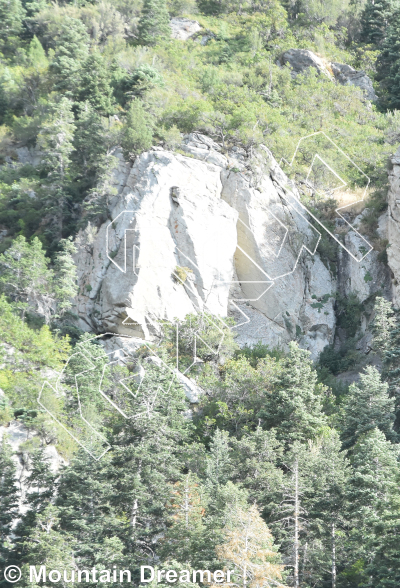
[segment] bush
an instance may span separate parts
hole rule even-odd
[[[267,345],[260,341],[252,347],[246,345],[241,349],[237,350],[235,353],[235,360],[241,357],[245,357],[249,362],[252,367],[256,368],[259,360],[268,357],[266,356],[273,357],[278,360],[284,355],[284,352],[276,348],[272,349]]]

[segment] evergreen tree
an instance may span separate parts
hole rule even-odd
[[[0,568],[3,570],[6,566],[10,556],[11,550],[11,544],[9,538],[13,524],[18,514],[18,502],[19,494],[16,482],[16,468],[12,458],[12,453],[10,445],[6,442],[6,436],[4,435],[0,442]],[[4,582],[0,581],[0,587]]]
[[[361,37],[363,42],[379,45],[384,41],[391,18],[395,8],[396,0],[368,0],[361,16]]]
[[[230,449],[228,444],[229,436],[227,432],[217,429],[210,443],[210,453],[207,458],[206,473],[206,483],[210,490],[220,485],[224,485],[227,481],[231,470],[230,453]]]
[[[400,354],[400,324],[398,316],[398,312],[395,312],[391,303],[382,298],[378,297],[375,304],[374,311],[375,315],[372,326],[374,337],[374,347],[381,357],[383,362],[382,377],[389,385],[389,392],[395,401],[395,414],[396,412],[395,430],[398,431],[400,424],[400,380],[399,376]]]
[[[128,111],[123,131],[122,144],[125,156],[137,155],[144,151],[148,150],[152,146],[153,136],[152,131],[153,127],[153,123],[150,116],[145,110],[141,101],[137,99],[134,99],[131,104]]]
[[[204,492],[195,476],[189,472],[182,481],[174,483],[170,499],[167,507],[170,513],[168,522],[169,527],[162,542],[160,553],[163,560],[169,560],[174,559],[186,566],[197,566],[198,560],[205,556],[205,544],[207,540],[207,529],[204,523],[204,518],[207,506],[207,500]]]
[[[384,97],[385,105],[391,109],[399,109],[400,107],[400,21],[400,8],[399,6],[391,13],[385,37],[382,44],[382,50],[377,61],[378,69],[377,78],[381,83],[384,92]]]
[[[296,343],[291,343],[289,354],[281,360],[280,365],[281,369],[275,377],[272,393],[266,396],[265,409],[260,411],[264,425],[268,428],[276,427],[277,439],[289,445],[296,441],[305,441],[313,438],[320,433],[327,422],[322,412],[321,387],[317,383],[317,376],[311,360],[309,352],[299,348]]]
[[[82,64],[88,56],[90,38],[83,23],[78,19],[67,17],[61,24],[54,57],[50,65],[50,70],[54,77],[55,89],[64,93],[69,97],[73,96],[80,83],[80,71]]]
[[[31,41],[27,53],[31,65],[37,69],[44,68],[48,67],[48,60],[46,54],[42,45],[39,40],[35,35]]]
[[[73,548],[73,543],[68,535],[61,531],[59,527],[59,511],[54,505],[48,504],[43,511],[38,514],[33,527],[30,531],[24,538],[21,545],[22,551],[20,565],[22,564],[24,577],[29,577],[29,567],[32,566],[46,566],[48,572],[52,570],[58,570],[61,574],[61,581],[55,580],[59,586],[66,586],[64,573],[66,573],[66,580],[71,582],[75,567]],[[38,588],[41,584],[34,582],[28,585]]]
[[[67,199],[67,185],[69,178],[69,168],[71,161],[71,155],[74,150],[73,139],[75,128],[71,101],[63,97],[58,104],[53,104],[50,116],[42,126],[38,135],[37,144],[43,153],[43,170],[48,173],[43,197],[45,209],[52,222],[48,229],[58,241],[62,238],[65,207]]]
[[[88,100],[79,104],[77,116],[76,129],[74,136],[74,143],[75,151],[73,157],[77,173],[79,186],[82,191],[92,188],[102,168],[102,162],[107,150],[105,140],[105,129],[104,120]]]
[[[90,189],[87,196],[84,201],[83,205],[85,213],[85,219],[93,219],[105,221],[109,213],[109,208],[113,197],[117,194],[117,190],[114,184],[114,172],[117,162],[117,158],[111,153],[107,153],[104,157],[99,157],[96,161],[96,182],[94,187]]]
[[[382,563],[383,547],[385,542],[384,527],[384,520],[390,522],[398,493],[399,476],[398,449],[385,439],[385,434],[376,428],[360,438],[355,447],[351,458],[352,472],[349,481],[347,496],[349,507],[349,519],[351,523],[351,530],[348,545],[350,563],[361,562],[359,574],[365,584],[361,583],[358,585],[395,586],[389,579],[396,576],[397,570],[391,570],[386,585],[384,579],[380,585],[374,581],[374,575],[382,573],[375,566],[375,559],[378,552]],[[393,550],[393,525],[388,540],[388,547],[391,542]],[[398,550],[395,559],[392,552],[392,562],[398,558]],[[398,518],[398,505],[396,514]]]
[[[374,307],[374,318],[372,324],[372,329],[374,337],[374,347],[383,359],[391,347],[391,334],[396,325],[396,320],[394,311],[391,303],[383,298],[377,296]]]
[[[55,476],[51,470],[48,458],[44,454],[43,448],[37,448],[31,453],[30,460],[29,475],[26,481],[27,490],[25,498],[25,505],[27,509],[17,526],[16,533],[18,539],[17,552],[21,555],[24,549],[25,538],[35,529],[37,525],[38,517],[50,504],[55,491]]]
[[[126,529],[127,525],[121,512],[120,516],[112,504],[118,500],[115,494],[115,481],[113,477],[123,474],[116,469],[112,470],[112,476],[108,471],[110,455],[106,454],[101,460],[95,461],[86,451],[80,451],[64,471],[59,483],[56,505],[59,510],[60,523],[62,530],[71,536],[71,545],[80,568],[93,567],[96,563],[99,547],[107,538],[118,537],[126,539]]]
[[[259,426],[255,431],[243,436],[239,439],[231,438],[229,443],[232,447],[230,454],[230,462],[232,466],[228,477],[234,482],[247,490],[249,494],[250,503],[257,503],[262,509],[263,516],[269,520],[280,499],[280,491],[283,481],[283,472],[280,466],[283,455],[282,445],[276,438],[276,430],[266,431]]]
[[[348,527],[348,519],[347,486],[350,473],[349,462],[341,448],[341,443],[339,435],[335,430],[327,430],[321,437],[309,445],[309,449],[305,455],[305,460],[302,466],[305,471],[307,482],[304,494],[303,504],[308,514],[308,525],[306,531],[306,542],[307,548],[304,553],[301,575],[302,584],[311,585],[323,585],[329,578],[332,588],[336,588],[338,572],[341,568],[346,557],[345,546],[345,539]]]
[[[381,381],[381,376],[375,367],[368,366],[360,377],[360,384],[353,383],[349,388],[349,392],[345,399],[343,406],[343,414],[341,427],[342,431],[341,435],[344,448],[351,448],[357,442],[358,438],[376,427],[384,433],[387,439],[396,440],[396,435],[393,429],[393,424],[395,419],[394,410],[394,398],[389,398],[388,391],[388,384]]]
[[[152,408],[133,419],[126,421],[115,427],[114,435],[115,448],[113,454],[112,469],[110,474],[115,481],[113,503],[128,523],[126,540],[138,565],[147,558],[153,549],[153,540],[160,532],[164,532],[166,521],[169,514],[165,504],[171,495],[172,485],[181,479],[184,445],[187,440],[191,425],[185,416],[186,403],[183,391],[167,370],[146,363],[146,379],[143,383],[148,391],[158,390],[156,397],[153,396]]]
[[[0,290],[7,295],[21,312],[23,318],[26,310],[30,309],[43,315],[48,323],[50,317],[53,300],[51,295],[53,274],[49,267],[49,261],[46,257],[41,243],[36,236],[29,245],[23,236],[19,236],[13,242],[10,248],[0,255]]]
[[[54,279],[54,289],[57,302],[57,313],[59,318],[72,308],[72,299],[76,296],[78,291],[77,280],[77,271],[73,256],[77,250],[71,238],[60,241],[61,251],[55,256]]]
[[[307,523],[307,513],[303,505],[303,501],[308,484],[307,475],[306,477],[307,469],[303,466],[307,461],[307,448],[296,441],[284,457],[283,464],[286,470],[281,490],[281,500],[274,514],[274,522],[272,527],[278,533],[279,541],[282,545],[282,550],[284,553],[292,571],[290,574],[294,588],[299,588],[300,582],[300,562],[302,546],[302,540]]]
[[[370,564],[366,566],[366,574],[373,579],[375,586],[385,588],[397,588],[400,583],[400,551],[399,546],[400,524],[400,503],[398,494],[391,499],[390,505],[380,517],[377,530],[377,538],[375,551],[373,560]]]
[[[171,37],[171,28],[169,22],[169,17],[165,0],[144,0],[142,11],[138,26],[139,40],[141,44],[151,46],[155,45],[160,41]]]
[[[114,100],[111,85],[111,79],[107,65],[101,55],[97,53],[92,53],[84,62],[79,73],[79,86],[77,89],[76,99],[82,102],[88,101],[91,104],[95,111],[104,116],[111,115],[115,110]]]
[[[0,51],[6,53],[14,53],[18,45],[18,37],[22,30],[23,26],[23,20],[26,13],[20,0],[0,0],[0,21],[1,25],[0,34]]]

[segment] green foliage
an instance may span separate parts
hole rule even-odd
[[[168,14],[165,0],[144,0],[141,16],[138,25],[138,33],[141,44],[151,46],[157,44],[159,41],[170,38],[171,34],[171,30],[169,22],[169,16]]]
[[[19,0],[0,0],[0,21],[2,24],[0,35],[0,51],[6,54],[15,53],[18,44],[18,36],[21,32],[23,27],[23,20],[25,16],[25,11],[21,1]]]
[[[400,27],[400,7],[397,5],[390,15],[389,23],[385,37],[382,43],[382,50],[378,58],[379,71],[378,78],[382,83],[383,88],[385,91],[385,103],[389,109],[399,109],[400,104],[399,93],[400,88],[399,83],[400,61],[399,54],[400,43],[399,39]]]
[[[72,298],[77,294],[76,275],[76,267],[72,256],[77,250],[70,239],[60,241],[60,250],[55,257],[55,266],[54,270],[50,268],[50,261],[46,256],[39,239],[35,236],[30,245],[22,236],[16,238],[9,249],[0,255],[0,266],[2,270],[0,280],[0,290],[13,302],[13,306],[21,312],[23,318],[27,312],[33,312],[44,318],[45,322],[49,323],[53,317],[59,318],[72,307]]]
[[[68,17],[61,24],[57,37],[56,49],[53,60],[50,65],[50,71],[54,77],[55,87],[56,90],[64,92],[70,97],[78,87],[80,80],[80,69],[82,64],[88,55],[89,45],[89,37],[83,24],[80,20]]]
[[[355,350],[356,341],[356,337],[361,324],[362,313],[364,309],[355,292],[352,292],[346,297],[338,295],[336,298],[336,306],[337,326],[342,329],[345,335],[345,339],[340,346],[333,345],[327,345],[320,354],[319,361],[320,366],[328,369],[331,373],[336,375],[340,373],[348,370],[356,366],[360,359],[360,354]]]
[[[0,564],[5,568],[9,562],[11,554],[11,546],[10,537],[13,523],[18,513],[18,504],[19,494],[16,481],[16,469],[15,464],[12,458],[12,451],[10,446],[7,441],[7,437],[5,434],[0,442]]]
[[[285,443],[291,444],[295,441],[304,441],[315,437],[325,424],[325,418],[321,411],[322,398],[321,389],[317,383],[317,378],[307,351],[302,350],[294,343],[290,343],[290,353],[280,361],[280,369],[274,382],[273,393],[266,398],[265,409],[262,409],[260,413],[267,428],[276,427],[277,431],[277,439]]]
[[[76,93],[76,99],[82,102],[88,101],[91,104],[95,111],[104,116],[112,115],[115,110],[114,100],[111,85],[111,78],[106,64],[100,54],[92,52],[82,65],[79,75],[79,86]]]
[[[358,573],[364,583],[371,580],[377,582],[377,578],[382,576],[382,568],[373,564],[369,557],[371,553],[380,552],[382,557],[384,550],[393,541],[391,536],[385,546],[386,539],[384,531],[385,526],[393,532],[393,523],[398,520],[397,489],[399,474],[396,447],[386,440],[384,433],[375,428],[360,439],[355,448],[351,459],[352,469],[348,491],[349,507],[349,515],[353,521],[353,527],[349,538],[348,545],[352,550],[354,566],[356,562],[364,561],[364,566],[358,566]],[[387,576],[384,581],[389,586],[395,584],[390,580],[396,577],[398,569],[390,569],[390,564],[386,569]],[[383,560],[395,562],[397,558],[392,547]]]
[[[143,97],[146,92],[155,88],[164,86],[164,81],[162,76],[158,70],[146,63],[143,63],[133,70],[132,73],[125,72],[121,80],[119,81],[117,91],[122,92],[121,102],[124,104],[127,99],[134,97]]]
[[[356,366],[360,358],[359,354],[354,347],[354,340],[349,340],[338,349],[333,345],[327,345],[322,351],[319,358],[319,363],[322,368],[327,368],[332,374],[336,375],[346,371]]]
[[[395,441],[397,437],[393,430],[393,424],[395,419],[394,410],[394,398],[389,398],[388,391],[388,384],[381,381],[381,377],[376,368],[370,366],[365,369],[364,373],[360,374],[360,384],[350,384],[348,393],[344,399],[342,421],[341,425],[343,446],[347,449],[354,446],[359,437],[367,433],[371,430],[377,428],[384,433],[387,439]]]
[[[268,356],[275,357],[273,358],[280,360],[284,353],[277,349],[270,349],[268,345],[264,344],[260,341],[252,347],[246,345],[240,349],[235,352],[235,357],[245,357],[253,368],[256,368],[259,360],[267,357]]]
[[[356,293],[352,292],[346,297],[337,296],[337,307],[338,325],[346,331],[346,335],[350,338],[355,336],[360,325],[363,308],[363,306]]]
[[[327,3],[320,0],[284,0],[283,4],[287,9],[290,16],[293,19],[299,20],[302,25],[324,23],[331,25],[335,25],[339,17],[345,12],[349,5],[349,0],[334,0],[331,2]]]
[[[386,36],[388,26],[389,26],[396,2],[395,0],[367,0],[365,7],[361,16],[361,22],[362,28],[361,33],[363,42],[368,43],[372,43],[379,46],[384,40]]]
[[[74,119],[72,111],[72,102],[67,98],[62,98],[58,104],[53,104],[51,114],[41,127],[37,140],[37,145],[43,152],[42,166],[47,175],[47,181],[44,186],[42,199],[46,213],[52,216],[54,220],[53,225],[50,229],[53,237],[59,240],[63,235],[64,210],[67,199],[66,188],[69,178],[69,168],[71,161],[71,155],[74,150],[73,141],[73,135],[75,130]]]
[[[41,243],[36,236],[30,245],[23,236],[17,237],[10,248],[0,256],[0,263],[2,270],[0,280],[1,291],[11,299],[22,312],[23,317],[29,305],[32,310],[41,312],[48,322],[50,318],[52,300],[46,299],[51,291],[52,272],[48,268],[49,261],[45,256]]]
[[[137,155],[151,147],[153,139],[153,135],[152,131],[153,127],[153,123],[151,117],[145,110],[142,103],[139,99],[134,99],[130,105],[126,118],[122,136],[122,146],[126,157]]]
[[[62,249],[55,257],[55,279],[54,292],[57,300],[58,312],[62,315],[72,307],[72,300],[77,294],[78,290],[76,266],[73,259],[73,255],[77,252],[77,250],[71,238],[60,241],[60,245]]]

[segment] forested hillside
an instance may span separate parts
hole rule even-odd
[[[29,565],[61,570],[105,569],[131,570],[133,585],[140,584],[140,566],[147,565],[166,570],[234,570],[234,582],[221,584],[243,588],[394,588],[400,586],[400,316],[388,293],[400,280],[387,259],[395,249],[380,229],[395,159],[390,159],[400,144],[400,0],[113,0],[38,1],[0,0],[0,433],[0,587],[12,586],[2,572],[8,565],[20,566],[23,576],[16,586],[66,586],[69,580],[29,583]],[[117,228],[110,209],[118,193],[113,173],[122,160],[131,167],[143,153],[153,148],[190,159],[182,139],[195,132],[213,140],[221,155],[237,154],[245,172],[256,177],[263,145],[282,166],[290,162],[300,139],[319,130],[336,143],[358,166],[345,177],[354,193],[361,196],[358,173],[368,178],[360,227],[377,254],[376,260],[393,281],[379,284],[360,302],[358,290],[312,295],[311,305],[317,317],[326,315],[328,299],[336,316],[331,342],[314,361],[301,343],[302,329],[296,325],[289,345],[238,345],[233,318],[212,316],[208,311],[175,322],[159,320],[162,327],[153,340],[134,340],[134,347],[110,348],[113,336],[103,328],[83,330],[78,299],[89,295],[93,287],[76,273],[84,250],[95,268],[94,245],[104,223]],[[327,184],[327,199],[302,180],[311,158],[305,146],[295,167],[285,169],[308,209],[334,232],[336,196]],[[338,279],[339,241],[323,233],[317,252],[333,282]],[[335,71],[345,63],[373,83],[372,100],[360,86],[339,81]],[[322,64],[296,71],[284,56],[291,50],[307,50]],[[170,19],[198,23],[197,33],[173,39]],[[191,279],[192,269],[177,265],[172,276],[173,286],[181,289]],[[374,281],[365,265],[361,285]],[[182,196],[171,187],[172,208]],[[192,578],[176,585],[204,586]],[[113,582],[105,577],[97,583],[105,587]]]

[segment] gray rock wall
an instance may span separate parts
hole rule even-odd
[[[119,165],[115,172],[115,184],[119,192],[113,203],[110,220],[96,230],[90,226],[79,234],[77,260],[80,289],[77,306],[81,327],[89,331],[118,333],[148,340],[157,336],[160,320],[183,319],[187,314],[205,311],[224,317],[231,315],[237,320],[236,330],[239,343],[251,345],[261,341],[272,346],[283,346],[295,338],[316,357],[325,345],[332,342],[335,328],[334,301],[330,296],[335,291],[335,281],[317,253],[318,232],[311,226],[299,204],[297,194],[266,148],[260,156],[257,169],[247,171],[245,158],[238,152],[226,157],[219,152],[219,146],[207,138],[196,134],[187,137],[184,147],[188,157],[157,148],[138,157],[132,166],[125,164],[119,153]],[[322,313],[314,301],[327,296]],[[176,274],[183,270],[184,284]]]

